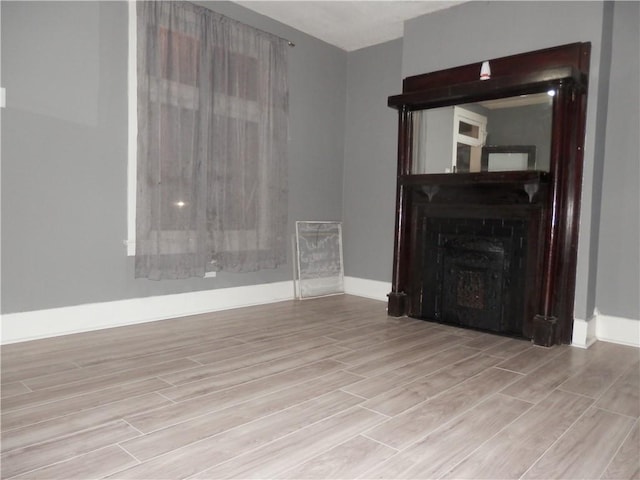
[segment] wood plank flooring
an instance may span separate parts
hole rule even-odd
[[[586,351],[564,345],[544,349],[528,342],[406,318],[386,317],[385,303],[346,295],[297,302],[293,301],[2,346],[1,435],[1,478],[6,479],[219,479],[223,478],[334,479],[376,478],[381,479],[547,479],[551,478],[640,479],[640,349],[599,342]]]

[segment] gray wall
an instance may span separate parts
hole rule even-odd
[[[343,210],[345,275],[390,282],[392,273],[394,228],[395,218],[395,185],[397,158],[397,112],[387,107],[387,96],[401,91],[401,68],[402,40],[396,40],[348,53],[347,98],[344,174],[344,205]]]
[[[272,282],[291,279],[291,266],[244,275],[218,274],[218,278],[157,282],[133,278],[133,263],[122,242],[126,238],[127,132],[127,35],[128,10],[126,2],[2,2],[2,85],[7,88],[7,108],[2,111],[2,314],[130,298]],[[290,51],[290,135],[289,152],[290,220],[340,220],[342,211],[342,175],[346,89],[346,52],[231,3],[202,2],[227,15],[289,39],[298,45]]]
[[[640,56],[637,49],[640,44],[640,2],[616,2],[613,14],[613,30],[611,48],[611,74],[609,79],[608,108],[606,127],[606,141],[602,177],[602,197],[600,217],[600,230],[596,296],[595,303],[600,311],[606,314],[636,319],[640,318],[640,199],[639,191],[640,167],[640,142],[638,134],[640,130]]]

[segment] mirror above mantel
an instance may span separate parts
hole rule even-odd
[[[577,43],[503,57],[405,78],[401,94],[388,97],[388,105],[398,110],[398,138],[396,220],[392,290],[389,294],[388,313],[393,316],[408,316],[523,337],[545,346],[572,341],[577,249],[590,43]]]
[[[547,92],[412,111],[411,116],[412,129],[411,170],[412,174],[458,173],[490,171],[538,170],[548,172],[550,168],[550,155],[552,124],[552,110],[554,90]]]

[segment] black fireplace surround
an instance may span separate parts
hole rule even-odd
[[[522,320],[524,313],[524,286],[526,278],[525,260],[527,249],[526,231],[529,223],[523,219],[475,218],[453,218],[423,217],[421,231],[424,238],[420,242],[423,247],[419,281],[421,285],[420,306],[420,316],[452,324],[518,335],[522,333]]]
[[[411,259],[406,293],[408,314],[414,317],[521,337],[533,334],[533,324],[525,319],[533,319],[540,294],[540,279],[539,274],[542,258],[539,246],[542,233],[541,226],[548,183],[548,173],[533,172],[497,172],[489,189],[485,183],[486,177],[482,174],[430,175],[416,176],[413,183],[405,186],[409,192],[407,205],[411,213],[412,234],[410,244]]]

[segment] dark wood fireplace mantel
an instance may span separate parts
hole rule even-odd
[[[488,329],[530,338],[538,344],[570,343],[572,334],[578,233],[590,47],[589,42],[568,45],[490,60],[492,74],[490,80],[480,80],[481,62],[446,70],[409,77],[403,81],[403,93],[389,97],[388,104],[399,111],[396,222],[392,290],[389,294],[388,313],[393,316],[406,315],[440,321],[451,318],[463,325]],[[554,88],[550,161],[549,172],[532,171],[423,174],[412,173],[413,111],[543,92]],[[503,303],[501,317],[522,317],[516,322],[491,318],[492,313],[464,314],[467,305],[479,306],[484,297]],[[463,297],[460,312],[448,312],[446,289],[457,289]],[[501,285],[517,284],[519,292],[502,291],[490,282],[497,277],[506,279]],[[483,260],[494,257],[496,262],[488,262],[484,274],[477,273]],[[451,280],[449,272],[458,271],[458,280]],[[497,311],[497,306],[488,304],[488,312]],[[430,282],[434,279],[443,283],[435,287]],[[461,264],[461,259],[470,262],[468,268]],[[476,252],[483,246],[489,253]],[[521,267],[511,268],[516,260]],[[502,230],[512,231],[510,238]]]
[[[437,204],[448,203],[472,204],[477,201],[483,204],[501,204],[534,203],[538,203],[543,195],[542,189],[549,183],[549,172],[535,171],[513,171],[511,172],[489,172],[475,173],[403,175],[399,177],[399,184],[405,188],[421,191],[428,198],[429,202]]]

